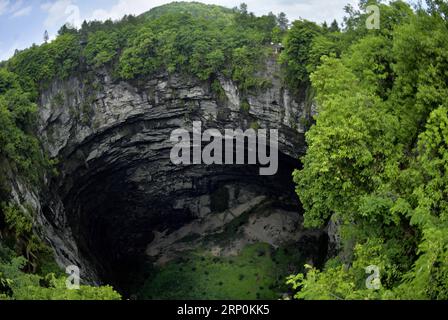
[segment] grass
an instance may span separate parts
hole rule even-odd
[[[162,268],[157,269],[147,280],[139,292],[140,299],[185,299],[189,300],[198,299],[246,299],[250,300],[263,299],[277,299],[281,297],[282,293],[287,292],[288,288],[285,284],[285,278],[290,274],[300,271],[298,267],[303,266],[303,261],[297,248],[292,246],[276,249],[265,243],[247,245],[237,257],[215,257],[204,251],[194,251],[175,261],[170,262]]]

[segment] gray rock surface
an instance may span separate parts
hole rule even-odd
[[[308,116],[303,102],[295,100],[283,86],[279,77],[279,68],[276,62],[268,61],[264,76],[273,83],[270,87],[243,97],[234,82],[221,76],[219,80],[226,97],[217,97],[209,82],[202,82],[185,76],[163,74],[138,84],[113,81],[107,71],[81,77],[73,77],[65,81],[56,81],[41,95],[39,113],[40,138],[51,157],[59,160],[59,176],[47,182],[47,191],[23,191],[18,184],[15,193],[25,194],[38,213],[38,219],[48,241],[56,250],[58,262],[64,266],[74,264],[80,266],[85,282],[98,283],[100,279],[116,277],[117,267],[145,253],[156,256],[162,251],[167,252],[175,241],[194,232],[206,234],[224,226],[226,221],[213,225],[210,215],[243,207],[256,199],[269,199],[271,204],[264,208],[264,217],[254,216],[244,228],[247,241],[271,241],[274,246],[284,241],[300,240],[300,228],[286,228],[291,224],[301,221],[300,206],[291,181],[291,171],[299,166],[297,159],[305,152],[304,131],[300,119]],[[173,165],[169,158],[171,146],[170,133],[177,128],[191,128],[193,121],[203,121],[203,128],[232,129],[247,129],[255,125],[260,128],[279,129],[280,171],[274,177],[260,177],[256,166]],[[246,98],[250,106],[249,110],[242,110],[241,104]],[[283,203],[288,209],[275,209],[273,203]],[[272,215],[266,214],[272,204]],[[198,227],[206,221],[208,227]],[[271,224],[266,232],[263,226]],[[223,250],[236,250],[231,246]]]

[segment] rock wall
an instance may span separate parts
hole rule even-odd
[[[218,78],[225,96],[220,95],[212,90],[210,82],[202,82],[187,76],[162,74],[149,80],[132,83],[113,81],[106,70],[62,81],[55,81],[41,96],[39,112],[39,135],[51,157],[59,160],[59,176],[47,182],[47,190],[30,192],[47,240],[55,248],[60,265],[74,264],[81,267],[83,281],[96,283],[105,278],[113,278],[143,253],[167,251],[183,228],[208,221],[210,214],[231,211],[259,197],[283,204],[289,208],[271,211],[277,216],[270,220],[297,225],[282,236],[282,231],[260,232],[260,217],[253,217],[250,224],[255,226],[246,230],[247,237],[255,240],[280,237],[299,239],[301,235],[300,208],[291,179],[291,171],[299,166],[297,158],[305,152],[304,131],[300,119],[307,116],[303,102],[296,101],[282,85],[278,64],[270,59],[263,74],[273,84],[268,88],[243,97],[234,83],[223,77]],[[246,129],[253,127],[279,129],[280,172],[274,177],[259,177],[257,168],[252,166],[174,166],[168,157],[172,144],[169,139],[172,130],[179,128],[191,128],[193,121],[203,121],[203,129],[214,128]],[[219,193],[222,187],[251,195],[245,200],[237,196],[233,202]],[[219,224],[210,229],[199,228],[204,235],[225,225],[225,218]],[[241,107],[244,99],[251,106],[248,110]],[[157,243],[161,238],[165,236],[164,243]]]

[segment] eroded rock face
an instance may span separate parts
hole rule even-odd
[[[42,197],[39,210],[42,223],[62,265],[79,264],[87,281],[97,282],[101,279],[113,279],[145,254],[163,262],[204,239],[208,235],[221,232],[227,223],[252,209],[251,203],[257,199],[265,206],[256,203],[257,211],[252,213],[238,229],[243,235],[242,239],[220,247],[210,246],[211,249],[227,255],[237,252],[242,244],[258,241],[271,241],[273,246],[285,241],[298,241],[303,234],[301,226],[301,209],[291,179],[291,171],[299,166],[297,159],[305,152],[304,129],[300,125],[300,118],[308,116],[302,103],[295,101],[277,78],[278,66],[270,61],[265,76],[272,81],[272,87],[244,97],[250,105],[250,110],[241,110],[242,98],[234,82],[224,78],[218,79],[225,93],[225,98],[214,93],[209,82],[202,82],[183,76],[162,75],[138,84],[112,81],[106,70],[93,76],[73,77],[66,81],[57,81],[41,96],[40,111],[40,136],[51,156],[60,160],[59,176],[48,184],[49,191]],[[211,128],[247,129],[253,127],[279,129],[280,170],[276,176],[259,176],[257,166],[207,166],[203,165],[177,166],[172,164],[169,157],[172,146],[169,135],[176,128],[191,128],[193,121],[202,121],[204,129]],[[197,234],[194,242],[179,244],[180,239]]]

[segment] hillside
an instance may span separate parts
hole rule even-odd
[[[159,6],[154,8],[147,12],[142,14],[141,16],[147,19],[155,19],[159,18],[164,15],[171,14],[188,14],[194,17],[199,18],[205,18],[211,20],[222,19],[226,19],[231,20],[235,12],[233,9],[226,8],[222,6],[214,5],[208,5],[198,2],[171,2],[170,4]]]

